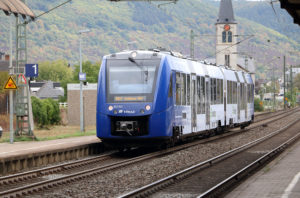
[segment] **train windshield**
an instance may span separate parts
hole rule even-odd
[[[161,59],[123,59],[121,60],[107,60],[107,102],[117,103],[118,102],[149,102],[153,101],[153,97],[158,67]]]

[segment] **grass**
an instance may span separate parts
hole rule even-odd
[[[14,141],[16,142],[27,141],[44,141],[57,139],[61,139],[73,137],[88,136],[96,136],[96,130],[95,126],[91,126],[87,127],[85,132],[80,132],[80,127],[78,126],[51,126],[50,128],[46,129],[38,129],[34,130],[35,139],[31,137],[24,136],[20,137],[14,137]],[[7,142],[9,142],[9,132],[5,132],[2,134],[2,138],[0,138],[0,143]]]

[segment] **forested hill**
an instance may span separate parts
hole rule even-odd
[[[215,24],[218,14],[219,2],[207,0],[179,0],[176,4],[158,5],[160,3],[138,2],[111,2],[104,0],[73,0],[72,2],[42,17],[35,22],[28,24],[28,56],[29,62],[37,62],[47,60],[65,59],[72,64],[76,64],[79,60],[78,56],[79,38],[77,32],[82,29],[90,28],[91,32],[82,35],[84,60],[99,61],[103,55],[128,48],[128,42],[133,42],[130,47],[142,49],[158,47],[163,47],[188,54],[190,42],[189,37],[191,28],[197,35],[195,46],[195,56],[200,59],[214,57],[215,49]],[[291,17],[283,10],[279,8],[279,3],[274,3],[275,13],[268,2],[248,2],[240,0],[233,2],[236,19],[239,23],[238,30],[240,36],[239,40],[245,40],[239,46],[239,51],[254,57],[257,61],[259,77],[264,77],[267,66],[281,67],[282,63],[275,65],[275,61],[269,61],[276,56],[288,55],[290,64],[300,63],[299,52],[294,52],[300,50],[300,27],[293,24]],[[49,0],[45,1],[27,0],[27,4],[37,15],[65,1],[63,0]],[[8,51],[8,17],[0,13],[0,32],[0,51]],[[256,35],[252,38],[247,40],[245,35]]]

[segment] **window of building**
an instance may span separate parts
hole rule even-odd
[[[229,31],[227,33],[227,40],[230,44],[232,41],[232,33],[233,32]]]
[[[225,43],[226,43],[226,38],[227,36],[226,31],[223,31],[222,34],[222,42]]]
[[[226,66],[230,66],[230,55],[225,55],[225,64]]]

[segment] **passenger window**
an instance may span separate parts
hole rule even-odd
[[[220,87],[220,79],[218,79],[216,80],[217,84],[217,104],[220,104],[221,99],[220,98],[221,94],[220,89],[221,85]]]
[[[182,105],[186,105],[186,74],[182,74],[183,76],[183,80],[182,95]]]
[[[227,103],[230,104],[231,104],[231,93],[232,95],[231,91],[232,93],[231,88],[231,81],[227,81]]]
[[[181,105],[181,89],[182,85],[180,73],[176,73],[176,105]]]
[[[216,79],[213,79],[214,83],[214,104],[217,104],[217,86]]]
[[[190,96],[191,90],[190,89],[191,81],[189,73],[187,76],[187,105],[190,105],[191,98]]]
[[[202,109],[201,105],[202,99],[200,99],[204,96],[201,95],[201,83],[200,78],[201,77],[197,76],[197,114],[200,114],[201,112],[201,107]]]
[[[169,86],[168,97],[172,97],[172,86],[173,88],[172,83],[172,72],[171,72]]]
[[[224,91],[223,84],[223,79],[219,80],[221,81],[221,87],[220,85],[221,93],[221,105],[223,102],[223,95]]]
[[[202,106],[201,111],[202,109],[202,114],[206,113],[205,112],[205,104],[206,100],[205,102],[206,94],[205,89],[206,91],[205,86],[205,78],[203,77],[201,77],[201,100]]]
[[[213,93],[214,88],[213,79],[210,79],[211,89],[211,104],[214,104],[214,91]]]

